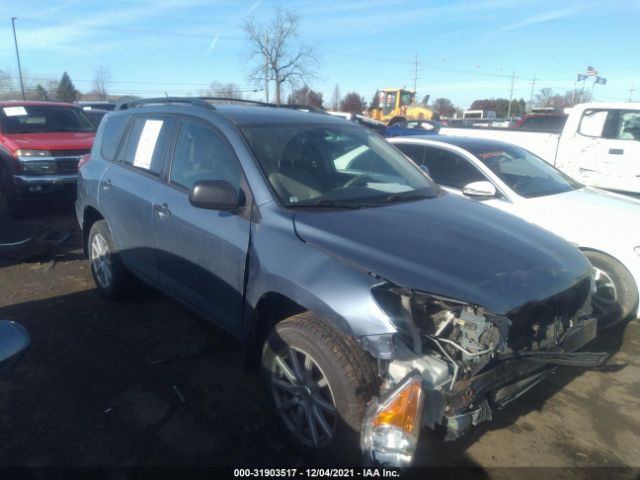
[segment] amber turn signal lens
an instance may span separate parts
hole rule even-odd
[[[421,413],[422,395],[422,390],[420,381],[416,379],[411,381],[378,412],[373,420],[373,427],[385,426],[394,426],[410,434],[416,434],[420,426],[417,420]]]

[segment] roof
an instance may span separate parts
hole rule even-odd
[[[216,112],[220,113],[240,125],[278,123],[306,123],[337,124],[344,125],[344,119],[325,114],[308,112],[283,108],[264,106],[240,105],[225,105],[215,104]]]
[[[491,148],[501,148],[514,147],[515,145],[502,141],[484,138],[464,137],[460,136],[436,135],[430,134],[432,135],[423,135],[402,137],[402,136],[392,138],[396,141],[405,140],[435,141],[452,145],[465,149],[482,147]],[[415,143],[422,143],[420,142],[412,142]]]
[[[32,101],[14,100],[9,101],[0,101],[0,107],[21,106],[58,106],[78,108],[80,106],[69,103],[60,102],[40,101]]]

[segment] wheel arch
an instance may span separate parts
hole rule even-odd
[[[264,292],[258,300],[247,320],[248,325],[246,329],[247,337],[247,345],[245,359],[245,365],[250,369],[254,369],[259,368],[261,356],[261,347],[271,328],[283,320],[299,313],[311,310],[292,299],[288,296],[275,291]]]
[[[95,208],[91,206],[86,206],[83,212],[82,233],[83,252],[85,256],[88,256],[88,243],[89,235],[91,228],[95,222],[99,221],[104,219],[103,215]]]
[[[613,255],[609,252],[593,247],[587,246],[578,246],[579,250],[582,252],[591,252],[600,254],[614,261],[627,272],[630,277],[633,281],[635,285],[636,293],[638,299],[635,306],[633,308],[636,313],[635,316],[636,318],[640,318],[640,285],[636,279],[636,277],[619,258]]]

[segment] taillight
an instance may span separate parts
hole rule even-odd
[[[80,159],[78,164],[78,168],[82,168],[85,164],[89,162],[91,158],[91,154],[89,153],[88,153],[80,156]]]

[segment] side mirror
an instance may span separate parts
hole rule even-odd
[[[424,164],[420,165],[419,164],[419,168],[428,175],[430,176],[430,171],[428,166]]]
[[[6,370],[13,366],[20,358],[30,344],[30,336],[24,327],[12,321],[0,321],[0,371]]]
[[[472,197],[495,197],[497,193],[495,186],[489,181],[479,181],[475,182],[472,182],[463,187],[462,193],[467,196]]]
[[[226,181],[218,180],[203,180],[195,183],[192,188],[189,194],[189,200],[192,205],[198,208],[225,211],[232,211],[237,209],[242,206],[241,197],[236,188]]]

